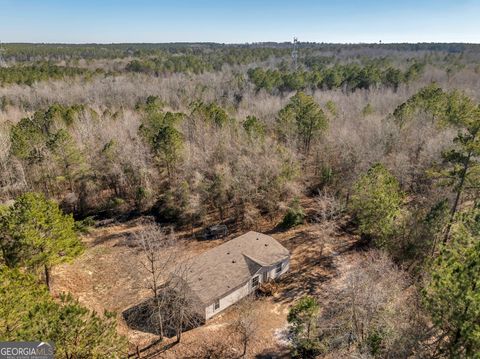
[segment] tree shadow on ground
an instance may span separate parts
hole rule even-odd
[[[166,344],[157,348],[157,346],[161,341],[159,340],[152,343],[146,347],[138,351],[140,352],[130,354],[129,357],[138,357],[144,359],[149,359],[158,358],[161,353],[165,352],[180,343],[176,341],[174,341]],[[141,356],[138,355],[142,352]],[[154,350],[150,350],[150,349],[154,348]]]
[[[318,232],[310,231],[300,231],[282,244],[288,248],[292,254],[292,259],[290,265],[290,270],[281,278],[281,284],[280,295],[274,299],[276,302],[289,303],[295,299],[305,295],[317,295],[321,289],[321,284],[333,278],[338,274],[335,257],[339,255],[352,251],[363,251],[369,248],[369,242],[363,239],[347,235],[341,232],[331,234],[331,238],[334,238],[335,244],[327,250],[328,241],[319,237]]]
[[[260,353],[255,356],[255,359],[284,359],[291,358],[291,355],[288,349],[281,350],[277,349],[267,348]]]
[[[92,241],[91,245],[92,247],[104,244],[108,242],[124,239],[128,236],[130,236],[130,234],[122,233],[114,233],[106,235],[97,238],[93,241]]]
[[[281,278],[281,295],[274,298],[276,302],[288,303],[304,295],[314,295],[318,290],[320,284],[330,279],[335,274],[335,266],[332,256],[324,256],[324,246],[322,242],[312,237],[310,233],[303,231],[298,233],[283,244],[292,252],[292,259],[290,265],[290,270]]]
[[[263,232],[264,234],[271,235],[285,232],[289,230],[290,229],[281,223],[283,222],[279,222],[272,228],[268,230]]]
[[[167,308],[162,315],[156,315],[156,312],[153,298],[150,298],[134,306],[129,308],[122,312],[122,316],[129,328],[140,331],[157,335],[160,335],[160,317],[163,321],[162,325],[163,325],[164,337],[171,338],[177,334],[175,328],[168,319],[171,317]],[[182,332],[185,332],[200,326],[205,322],[199,317],[193,320],[191,319],[182,324]]]

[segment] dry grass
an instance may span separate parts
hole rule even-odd
[[[71,292],[83,304],[99,312],[105,310],[116,311],[118,315],[120,332],[127,335],[133,348],[137,346],[143,347],[156,339],[155,335],[129,329],[120,315],[123,311],[147,299],[150,294],[147,288],[147,276],[140,263],[143,254],[135,241],[133,233],[143,229],[139,221],[128,224],[118,224],[93,230],[84,240],[87,247],[86,253],[72,263],[60,266],[55,269],[53,277],[53,291],[57,294],[63,291]],[[301,295],[319,293],[329,280],[337,275],[336,260],[337,254],[355,240],[347,236],[333,236],[321,230],[318,225],[306,225],[284,232],[277,232],[270,223],[264,221],[258,230],[271,234],[291,251],[291,271],[281,280],[278,293],[273,297],[260,298],[254,303],[258,308],[260,325],[256,338],[249,347],[249,356],[273,354],[284,355],[286,351],[284,334],[287,326],[286,317],[290,304]],[[150,357],[173,358],[190,358],[200,346],[209,344],[214,345],[216,339],[226,340],[237,348],[237,340],[230,330],[230,325],[238,314],[233,306],[212,319],[205,325],[184,333],[181,343],[163,352],[162,348],[169,340],[150,349]],[[187,256],[195,255],[220,244],[223,240],[202,241],[190,238],[188,232],[177,233],[184,243]],[[232,233],[230,239],[239,233]]]

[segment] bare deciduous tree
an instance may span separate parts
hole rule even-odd
[[[204,310],[203,306],[199,306],[193,294],[190,290],[188,282],[189,278],[189,274],[191,267],[189,261],[185,260],[176,265],[172,272],[172,280],[168,282],[166,288],[171,295],[171,311],[169,312],[170,318],[170,326],[175,333],[177,342],[181,341],[183,330],[197,327],[202,320],[199,310]]]
[[[212,343],[207,341],[200,345],[195,351],[193,355],[186,356],[187,359],[237,359],[238,355],[236,352],[228,342],[224,340],[219,340]]]
[[[149,275],[148,286],[153,296],[152,300],[151,321],[156,326],[156,330],[161,337],[172,334],[176,336],[178,342],[180,342],[183,330],[198,326],[200,319],[194,296],[191,295],[188,284],[189,263],[184,256],[186,251],[171,229],[167,231],[154,224],[148,224],[144,230],[135,235],[141,243],[144,256],[143,266]]]
[[[374,252],[366,255],[358,262],[349,265],[344,277],[340,279],[333,291],[328,295],[329,301],[324,302],[324,311],[319,319],[320,337],[328,350],[334,352],[353,347],[358,353],[379,355],[383,357],[396,358],[405,358],[420,350],[419,346],[425,334],[425,323],[420,313],[419,304],[414,288],[410,287],[407,275],[396,267],[385,253],[379,252]]]
[[[248,347],[257,333],[259,324],[258,321],[258,313],[256,308],[255,297],[253,296],[248,296],[241,301],[237,306],[236,311],[236,317],[232,325],[232,329],[235,334],[239,337],[242,347],[242,352],[241,357],[245,357],[247,353]]]
[[[136,234],[137,239],[140,241],[144,255],[144,261],[141,263],[149,275],[148,286],[152,293],[154,307],[151,315],[155,317],[153,322],[158,324],[158,333],[162,339],[165,333],[164,322],[165,324],[164,312],[169,299],[165,290],[165,286],[171,281],[172,270],[178,262],[179,256],[177,241],[172,229],[168,235],[165,230],[154,224],[149,224],[142,231]]]

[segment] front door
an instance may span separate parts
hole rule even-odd
[[[263,275],[262,282],[264,282],[264,283],[268,281],[268,271],[264,272]]]

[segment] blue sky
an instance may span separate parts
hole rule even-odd
[[[227,43],[238,43],[268,41],[290,41],[295,34],[301,41],[354,43],[361,42],[460,42],[471,42],[480,43],[480,0],[340,0],[334,1],[314,0],[195,0],[160,1],[146,0],[62,0],[0,0],[0,42],[59,42],[76,43],[99,42],[105,43],[118,42],[182,42],[207,41]]]

